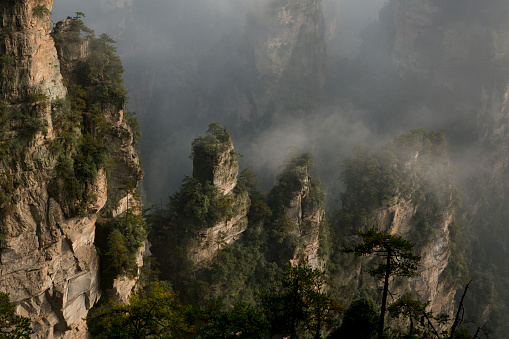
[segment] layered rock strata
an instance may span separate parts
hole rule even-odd
[[[314,268],[323,269],[325,263],[318,253],[320,246],[320,234],[321,224],[325,219],[325,211],[321,205],[313,205],[310,201],[310,193],[313,188],[310,183],[312,178],[306,173],[301,190],[292,193],[292,198],[287,205],[286,214],[293,224],[293,229],[290,233],[296,235],[300,240],[300,245],[296,250],[293,257],[290,261],[293,265],[305,259],[307,260],[310,266]]]
[[[59,159],[54,149],[60,141],[53,130],[56,105],[66,98],[67,91],[61,74],[69,72],[76,60],[87,56],[86,43],[79,43],[80,48],[70,48],[76,55],[61,53],[59,60],[54,41],[50,34],[53,26],[49,18],[53,0],[23,0],[0,3],[0,32],[2,40],[0,47],[2,56],[0,98],[4,105],[2,109],[2,129],[0,146],[5,146],[0,155],[0,167],[2,198],[0,224],[3,236],[0,246],[0,290],[9,293],[18,313],[31,318],[36,338],[86,338],[88,334],[84,317],[101,296],[99,269],[99,257],[94,244],[95,238],[96,222],[105,209],[108,198],[108,186],[112,186],[120,201],[126,197],[141,176],[137,154],[132,145],[132,134],[122,117],[121,107],[111,108],[117,117],[115,121],[109,120],[112,132],[110,138],[115,148],[112,154],[113,162],[109,176],[104,169],[98,169],[95,179],[88,187],[93,198],[80,213],[72,213],[67,205],[79,205],[83,202],[66,200],[55,193],[51,187],[58,174]],[[114,204],[118,214],[124,209],[118,204]],[[124,295],[131,290],[123,290]],[[128,180],[132,186],[126,186]]]
[[[250,200],[247,191],[236,191],[237,177],[239,173],[239,167],[231,136],[226,129],[219,127],[214,132],[210,128],[207,136],[196,139],[193,143],[193,177],[203,183],[210,182],[218,191],[219,195],[229,199],[233,215],[212,226],[198,230],[196,235],[198,243],[190,249],[189,253],[195,263],[209,262],[221,248],[238,240],[248,225],[247,215],[250,205]]]

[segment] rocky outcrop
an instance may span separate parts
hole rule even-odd
[[[325,216],[325,211],[320,204],[313,204],[310,197],[311,191],[318,187],[312,187],[310,175],[306,175],[303,182],[301,190],[293,193],[293,197],[287,205],[286,216],[290,219],[293,224],[293,229],[291,233],[296,235],[300,240],[300,244],[290,262],[294,264],[306,259],[311,267],[322,269],[324,268],[324,261],[318,254],[320,246],[320,232],[321,224],[324,220]]]
[[[458,120],[470,122],[473,133],[472,146],[458,163],[462,176],[461,189],[466,193],[463,197],[463,212],[466,217],[462,232],[467,240],[466,250],[470,276],[483,281],[483,286],[472,284],[469,290],[472,302],[464,308],[470,317],[484,323],[489,323],[502,338],[508,330],[506,325],[500,326],[495,319],[504,313],[491,313],[495,310],[502,310],[509,302],[509,294],[497,294],[509,278],[503,267],[507,267],[507,260],[495,259],[500,257],[507,258],[507,246],[509,239],[505,225],[508,196],[507,168],[508,136],[507,74],[509,45],[508,5],[505,1],[487,5],[481,1],[471,1],[460,7],[448,2],[403,0],[390,2],[391,14],[394,30],[394,46],[391,57],[401,73],[413,72],[430,77],[434,86],[450,91],[457,98],[443,104],[459,105],[457,116],[450,125],[443,125],[449,129],[456,127]],[[464,137],[460,140],[462,147],[469,141]],[[449,109],[446,114],[453,116],[454,112]],[[491,254],[483,254],[488,247]],[[486,284],[494,287],[487,289]]]
[[[0,245],[0,290],[10,294],[11,301],[16,303],[18,313],[31,318],[36,338],[87,338],[87,329],[84,318],[101,296],[99,269],[99,258],[95,245],[96,220],[106,214],[106,205],[111,205],[121,213],[123,208],[108,200],[109,185],[117,194],[117,200],[122,200],[135,186],[141,175],[137,154],[132,145],[132,134],[117,106],[114,110],[117,117],[116,121],[109,120],[113,148],[111,174],[107,175],[104,168],[98,168],[93,181],[86,185],[89,199],[86,203],[79,198],[71,198],[68,190],[57,193],[55,183],[62,168],[62,154],[55,150],[62,145],[61,131],[52,130],[57,120],[62,118],[56,110],[65,100],[67,92],[61,73],[67,74],[77,60],[87,56],[86,42],[69,49],[77,53],[71,55],[61,52],[59,61],[53,38],[49,35],[53,26],[48,17],[53,5],[53,0],[2,2],[0,6],[1,61],[2,74],[0,96],[4,104],[1,109],[2,123],[0,138],[0,182],[2,197],[0,207],[0,227],[3,238]],[[72,137],[81,138],[79,119],[70,128]],[[74,210],[68,206],[83,206],[80,210]]]
[[[197,235],[198,245],[191,247],[189,253],[195,263],[210,262],[215,256],[219,250],[230,244],[232,244],[239,239],[248,226],[247,214],[249,210],[250,202],[247,192],[243,192],[242,194],[236,194],[233,202],[235,206],[233,208],[236,212],[234,216],[230,219],[222,221],[212,227],[197,231]]]
[[[240,113],[239,119],[254,122],[268,112],[272,113],[281,109],[284,104],[292,102],[298,106],[311,102],[317,97],[324,85],[325,75],[326,52],[324,38],[324,22],[322,14],[322,5],[320,0],[286,0],[284,1],[271,1],[257,5],[248,15],[243,52],[247,69],[246,76],[250,77],[252,82],[259,85],[249,87],[239,84],[235,87],[235,94],[237,105],[236,111]]]
[[[404,293],[405,288],[414,292],[418,300],[426,300],[431,302],[428,310],[435,314],[446,313],[451,314],[454,308],[452,303],[456,291],[450,288],[451,282],[443,279],[442,274],[449,264],[450,250],[450,228],[454,220],[455,209],[449,200],[446,206],[441,207],[442,212],[437,215],[427,215],[428,220],[437,220],[427,226],[434,231],[425,237],[420,236],[414,254],[421,257],[418,269],[418,275],[410,279],[406,287],[391,291],[395,293]],[[416,239],[416,234],[422,226],[417,224],[418,214],[422,207],[410,198],[397,197],[382,208],[376,211],[376,227],[389,233],[400,235],[407,239]]]
[[[447,273],[456,263],[451,261],[451,254],[456,245],[451,233],[458,209],[452,177],[452,168],[446,150],[446,143],[441,131],[429,132],[422,130],[415,130],[397,138],[380,152],[371,154],[367,150],[359,149],[356,157],[346,160],[341,176],[347,187],[346,191],[342,196],[342,208],[337,215],[334,227],[337,239],[331,241],[341,243],[336,250],[353,247],[359,240],[355,233],[373,227],[391,234],[399,235],[415,244],[413,253],[421,258],[417,266],[417,275],[409,279],[393,277],[390,281],[390,289],[395,301],[401,295],[410,292],[418,299],[430,303],[429,310],[435,314],[446,313],[452,316],[456,280],[461,273]],[[374,280],[366,273],[375,263],[381,260],[374,255],[370,256],[364,261],[347,255],[333,256],[334,264],[341,266],[345,262],[337,281],[340,290],[360,289],[365,288],[375,291],[374,287],[383,283],[378,279]],[[349,274],[341,276],[345,269]]]
[[[394,44],[392,54],[393,61],[402,73],[409,71],[422,73],[434,79],[438,85],[451,89],[460,88],[464,90],[468,89],[468,80],[475,74],[479,81],[485,82],[489,71],[489,65],[493,57],[507,48],[507,40],[502,38],[498,23],[494,23],[490,17],[497,11],[497,5],[483,7],[482,1],[473,1],[460,10],[450,4],[442,3],[431,0],[419,1],[415,0],[391,1],[394,35]],[[477,94],[480,94],[479,87]]]
[[[62,83],[62,77],[60,73],[60,66],[51,36],[52,24],[49,17],[50,11],[53,5],[53,0],[4,2],[0,7],[2,42],[0,46],[2,54],[2,61],[0,65],[2,70],[1,89],[2,94],[1,99],[12,103],[26,100],[28,94],[40,93],[48,96],[49,99],[63,98],[66,94],[66,90]]]
[[[189,249],[190,256],[195,264],[210,261],[221,248],[238,240],[248,225],[247,215],[250,205],[250,199],[246,190],[236,190],[237,182],[237,177],[239,173],[237,156],[235,151],[230,133],[223,127],[216,124],[211,124],[207,135],[197,138],[193,143],[193,178],[197,179],[204,185],[210,183],[218,192],[219,196],[216,200],[224,199],[231,211],[224,220],[220,220],[214,226],[198,229],[196,235],[197,243]],[[211,208],[216,208],[213,202]]]
[[[209,140],[203,139],[203,143],[199,142],[194,142],[193,169],[193,177],[203,182],[207,181],[211,182],[214,186],[220,190],[221,194],[225,195],[231,192],[235,187],[237,182],[238,170],[239,165],[232,141],[228,140],[223,141],[219,140]]]
[[[281,220],[273,225],[269,222],[262,227],[266,228],[277,227],[283,232],[296,237],[299,245],[292,249],[293,252],[288,260],[292,263],[296,263],[306,260],[312,268],[324,269],[325,260],[318,254],[321,245],[325,215],[324,204],[325,194],[322,190],[321,183],[317,180],[313,180],[310,176],[309,171],[312,166],[311,155],[308,153],[300,155],[296,155],[290,158],[285,169],[280,175],[277,183],[270,193],[268,201],[273,211],[272,219]]]

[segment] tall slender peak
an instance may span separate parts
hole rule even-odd
[[[243,53],[248,72],[259,85],[256,89],[246,87],[246,93],[241,93],[242,86],[236,91],[240,101],[247,101],[251,107],[251,121],[269,112],[276,110],[290,102],[295,106],[302,108],[310,105],[317,99],[323,88],[325,80],[326,50],[325,41],[325,28],[321,0],[271,0],[252,9],[247,17]],[[248,109],[242,104],[238,111],[244,112]]]
[[[218,124],[211,124],[209,128],[206,136],[202,136],[196,139],[193,143],[193,177],[203,182],[208,181],[220,190],[223,195],[230,193],[235,187],[237,183],[238,167],[239,167],[236,153],[233,146],[232,137],[228,130]]]

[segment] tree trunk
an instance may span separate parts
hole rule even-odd
[[[383,339],[384,321],[384,317],[385,315],[387,298],[388,290],[389,279],[391,271],[390,272],[391,255],[391,251],[392,250],[388,249],[387,254],[386,270],[385,274],[384,285],[382,300],[380,316],[378,330],[378,339]]]

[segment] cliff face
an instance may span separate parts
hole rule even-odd
[[[88,335],[84,318],[101,295],[99,269],[99,258],[94,244],[97,219],[104,213],[108,197],[108,186],[112,185],[118,200],[122,200],[135,186],[141,174],[136,153],[132,146],[132,134],[122,117],[121,107],[111,107],[111,112],[101,111],[105,115],[115,112],[117,120],[109,119],[106,136],[115,147],[111,154],[112,166],[111,176],[94,161],[93,175],[84,180],[86,159],[81,164],[79,155],[84,153],[85,137],[80,130],[80,118],[63,121],[67,91],[62,81],[61,66],[63,74],[70,71],[69,59],[61,55],[60,62],[51,33],[52,25],[48,17],[54,1],[25,1],[3,2],[0,6],[1,62],[1,97],[0,170],[1,202],[0,289],[10,294],[11,300],[17,304],[17,312],[32,319],[37,338],[83,338]],[[83,195],[69,193],[72,181],[76,190],[83,190]],[[122,207],[114,202],[113,208],[121,212]],[[132,186],[126,186],[126,180],[130,181]],[[80,57],[88,56],[84,51]],[[64,180],[62,173],[68,175]]]
[[[410,279],[391,279],[391,292],[396,297],[410,291],[421,300],[430,302],[430,310],[437,314],[444,312],[452,315],[455,280],[450,278],[462,273],[447,273],[446,269],[450,271],[454,265],[450,263],[451,251],[455,241],[450,235],[457,211],[450,161],[445,150],[445,141],[441,132],[428,132],[421,130],[415,130],[398,138],[378,153],[371,153],[364,149],[358,149],[355,157],[347,159],[341,176],[347,188],[342,198],[342,208],[337,215],[333,227],[337,232],[333,241],[343,241],[341,248],[350,247],[349,241],[357,241],[351,235],[353,230],[362,230],[374,226],[391,234],[398,234],[416,244],[413,252],[421,257],[418,267],[418,275]],[[374,259],[362,262],[346,255],[336,254],[332,260],[333,265],[345,265],[339,276],[337,284],[344,291],[366,288],[371,289],[375,283],[365,272],[372,264]]]
[[[402,294],[407,289],[413,291],[419,300],[430,300],[430,306],[428,310],[436,314],[445,313],[452,314],[455,291],[450,282],[443,278],[442,274],[449,264],[450,250],[450,228],[454,220],[455,209],[449,200],[446,205],[441,207],[442,212],[432,212],[425,217],[434,221],[427,224],[430,230],[427,236],[418,240],[414,254],[421,257],[418,269],[418,275],[410,279],[408,285],[402,288],[400,287],[392,292]],[[407,239],[415,239],[416,232],[422,231],[420,216],[421,205],[409,197],[403,197],[399,196],[382,208],[376,211],[376,227],[387,231],[391,234],[398,234]]]
[[[482,1],[471,1],[460,9],[451,4],[442,3],[431,0],[421,1],[409,0],[391,2],[394,28],[394,42],[392,58],[394,63],[399,67],[401,72],[410,71],[425,73],[435,79],[438,84],[447,88],[460,88],[464,90],[466,86],[465,82],[476,75],[478,82],[486,82],[489,71],[489,65],[494,58],[499,58],[507,49],[508,44],[504,34],[507,30],[504,20],[495,19],[497,11],[504,11],[499,5],[483,6]]]
[[[238,161],[230,134],[222,127],[216,126],[209,129],[209,135],[196,139],[193,143],[193,177],[203,183],[210,182],[223,200],[230,205],[230,213],[226,213],[226,218],[221,218],[214,226],[197,230],[197,244],[190,248],[190,255],[195,263],[209,262],[221,248],[238,240],[248,226],[247,215],[250,205],[250,201],[247,191],[240,191],[236,190],[238,171]]]
[[[9,102],[24,101],[29,93],[42,93],[53,99],[66,97],[66,90],[62,83],[62,77],[60,73],[59,64],[53,41],[50,35],[52,24],[49,18],[49,10],[53,5],[53,0],[43,1],[20,1],[13,4],[2,4],[2,49],[5,54],[2,60],[2,99]]]
[[[287,0],[283,1],[270,1],[255,8],[249,13],[245,31],[245,40],[243,50],[247,75],[255,86],[242,84],[238,84],[235,89],[237,100],[239,119],[255,122],[268,112],[273,113],[281,110],[284,105],[292,102],[300,108],[316,99],[324,85],[325,75],[326,52],[324,38],[324,22],[322,14],[322,5],[320,0]]]
[[[320,236],[321,224],[324,220],[325,216],[325,211],[321,205],[312,203],[311,191],[318,188],[312,186],[310,176],[306,174],[301,190],[294,192],[293,197],[289,202],[287,206],[286,215],[290,219],[293,224],[293,229],[290,233],[296,235],[300,240],[300,245],[296,250],[293,257],[290,262],[295,264],[306,259],[311,267],[323,269],[323,258],[320,258],[318,251],[320,247]]]
[[[507,270],[507,246],[509,239],[506,225],[508,200],[507,164],[508,136],[507,74],[509,45],[507,15],[509,5],[505,2],[499,2],[488,5],[481,1],[470,1],[460,6],[448,2],[404,0],[390,2],[394,34],[392,57],[401,74],[412,72],[431,77],[433,86],[450,91],[456,99],[454,104],[461,109],[451,128],[456,128],[456,120],[470,121],[475,136],[469,140],[460,140],[464,144],[474,140],[472,147],[461,161],[460,169],[464,180],[458,184],[465,193],[463,199],[463,212],[466,217],[463,231],[468,244],[466,251],[471,277],[482,282],[483,286],[473,283],[469,290],[471,303],[465,307],[471,317],[490,324],[500,338],[507,336],[509,330],[505,324],[506,311],[501,311],[509,302],[509,295],[501,292],[500,283],[505,284],[509,278]],[[486,284],[493,287],[486,288]]]
[[[323,205],[325,197],[320,181],[310,178],[309,171],[312,165],[310,154],[306,153],[290,159],[285,170],[279,177],[278,182],[270,192],[268,201],[273,213],[271,220],[266,220],[266,225],[261,226],[267,230],[274,228],[298,239],[296,245],[292,250],[290,257],[286,259],[293,263],[297,263],[303,260],[307,260],[312,268],[324,269],[324,258],[318,254],[321,245],[325,214]]]

